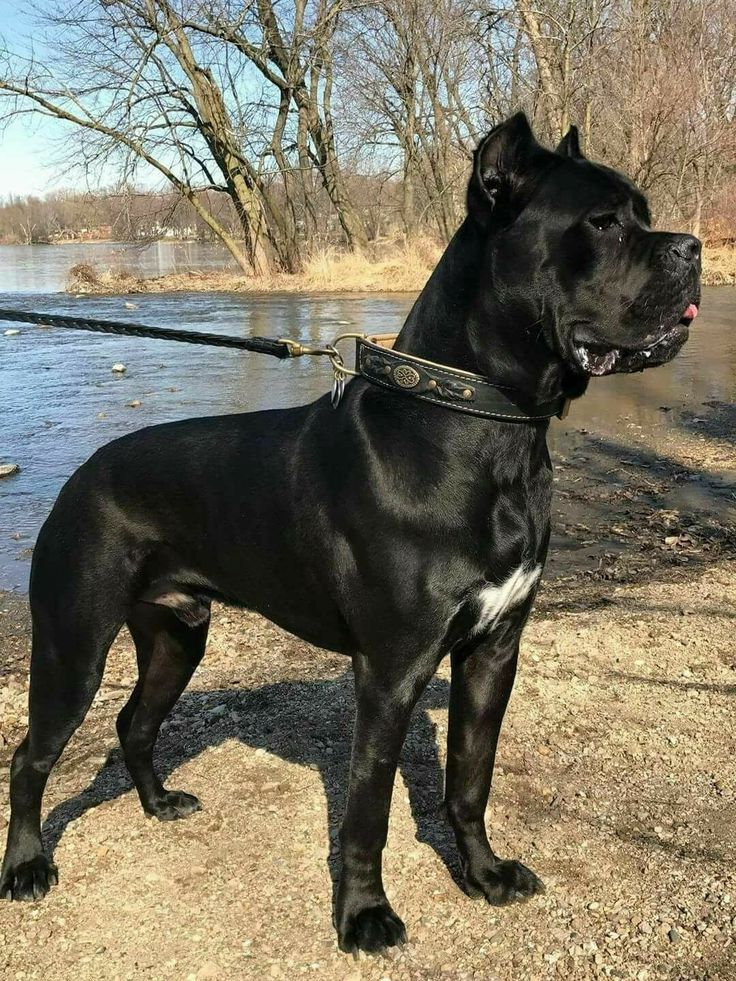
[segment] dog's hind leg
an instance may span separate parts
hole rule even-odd
[[[141,601],[134,606],[127,623],[136,645],[139,678],[130,699],[118,717],[117,726],[126,764],[133,779],[145,812],[162,820],[171,820],[184,817],[201,808],[198,798],[184,792],[167,790],[155,772],[153,762],[154,745],[162,723],[181,695],[204,654],[209,624],[209,608],[205,607],[206,619],[194,625],[186,624],[171,608]]]
[[[42,798],[50,772],[71,736],[83,720],[100,684],[107,652],[123,621],[116,622],[110,597],[80,593],[79,601],[64,607],[63,590],[59,585],[54,594],[44,590],[42,600],[32,594],[33,630],[30,680],[28,732],[12,759],[10,788],[11,814],[6,851],[0,875],[0,897],[21,900],[40,899],[58,880],[57,869],[43,852],[40,825]]]

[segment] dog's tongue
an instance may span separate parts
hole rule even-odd
[[[699,311],[697,305],[691,302],[686,309],[683,315],[683,319],[694,320],[697,316]]]

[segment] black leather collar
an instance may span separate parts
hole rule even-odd
[[[563,397],[544,403],[530,403],[515,389],[496,385],[486,377],[431,362],[406,353],[390,350],[393,334],[375,337],[378,342],[360,337],[356,339],[356,367],[358,374],[371,383],[458,411],[484,417],[513,422],[535,422],[557,417],[566,417],[570,399]]]

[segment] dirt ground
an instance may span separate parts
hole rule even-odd
[[[330,920],[335,844],[347,772],[353,698],[347,662],[285,634],[254,615],[219,607],[214,618],[208,655],[162,733],[157,759],[171,786],[198,794],[205,809],[182,822],[163,824],[144,818],[117,751],[113,723],[134,682],[133,648],[124,634],[111,652],[102,690],[49,783],[44,834],[60,869],[60,884],[42,904],[0,904],[0,976],[10,979],[242,978],[407,979],[727,979],[736,977],[736,792],[734,707],[736,695],[736,537],[731,519],[736,469],[733,420],[724,406],[714,406],[670,435],[629,432],[625,451],[581,431],[576,450],[558,459],[554,560],[525,635],[517,682],[504,729],[487,823],[496,852],[528,863],[545,881],[548,892],[524,905],[496,910],[460,892],[451,837],[440,807],[449,675],[444,665],[415,715],[395,789],[384,876],[389,897],[408,926],[409,945],[385,957],[353,959],[338,953]],[[24,729],[29,627],[24,597],[0,595],[0,828],[7,824],[7,762]]]

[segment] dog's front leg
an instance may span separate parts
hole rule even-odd
[[[503,905],[543,890],[543,885],[533,872],[517,861],[499,859],[494,853],[488,840],[484,819],[490,788],[499,732],[514,680],[518,653],[519,631],[515,630],[500,641],[485,640],[467,656],[453,656],[449,719],[445,798],[448,815],[455,833],[468,894],[475,898],[485,897],[490,904]]]
[[[361,950],[374,953],[388,947],[403,943],[406,938],[404,924],[391,908],[384,891],[381,870],[383,849],[386,843],[391,796],[399,755],[404,741],[413,707],[437,668],[437,659],[429,658],[422,663],[392,660],[374,664],[361,654],[354,658],[356,697],[356,714],[347,805],[341,831],[342,868],[336,898],[335,921],[340,949],[346,952]]]

